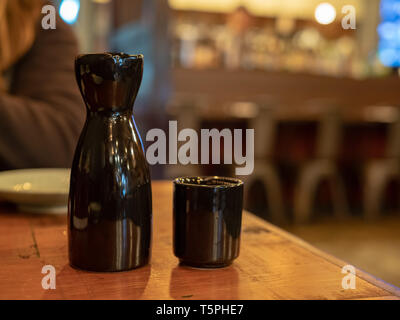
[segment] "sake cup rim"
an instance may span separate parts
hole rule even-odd
[[[244,185],[243,181],[239,179],[230,177],[212,176],[189,176],[185,177],[179,177],[173,180],[174,185],[184,186],[188,186],[198,188],[218,189],[223,188],[233,188],[238,187]],[[210,185],[203,182],[210,182],[212,181],[216,181],[216,183]],[[221,184],[217,184],[220,180]],[[227,184],[223,184],[224,182]]]
[[[142,60],[144,59],[144,55],[142,54],[129,54],[121,52],[101,52],[97,53],[93,53],[81,54],[77,55],[76,59],[78,60],[85,57],[91,58],[89,57],[103,57],[108,58],[106,57],[113,58],[118,57],[122,59],[136,59],[140,60],[141,58]]]

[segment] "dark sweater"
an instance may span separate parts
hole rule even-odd
[[[70,167],[72,162],[73,154],[85,117],[85,108],[75,81],[74,68],[74,59],[78,51],[75,37],[71,29],[58,18],[56,30],[47,30],[39,29],[36,40],[31,50],[14,66],[9,93],[0,93],[0,170],[24,168],[55,167]]]

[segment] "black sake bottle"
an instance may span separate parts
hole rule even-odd
[[[77,147],[72,168],[68,216],[69,238],[69,259],[72,266],[83,270],[103,272],[125,271],[145,265],[149,262],[151,253],[152,213],[151,179],[141,140],[133,118],[133,106],[141,83],[143,71],[143,55],[134,55],[104,53],[78,56],[75,63],[77,81],[87,108],[87,119]]]

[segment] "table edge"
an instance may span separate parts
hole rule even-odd
[[[344,266],[349,264],[342,260],[319,249],[302,239],[284,230],[283,229],[268,222],[248,211],[244,211],[247,215],[251,216],[251,218],[261,223],[267,224],[269,229],[270,230],[278,234],[284,238],[296,244],[309,251],[313,254],[323,258],[331,263],[336,265],[341,268]],[[395,296],[400,297],[400,288],[397,287],[379,278],[374,276],[367,272],[357,267],[356,268],[357,271],[356,276],[370,283],[371,284],[380,288]]]

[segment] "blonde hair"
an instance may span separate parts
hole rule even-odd
[[[0,0],[0,91],[2,86],[2,78],[1,74],[14,64],[24,55],[25,55],[32,46],[36,35],[36,26],[41,12],[41,8],[43,4],[43,0]]]

